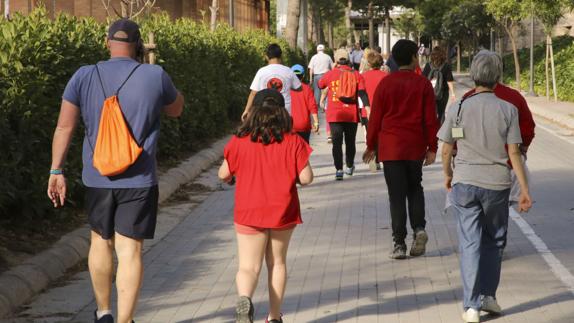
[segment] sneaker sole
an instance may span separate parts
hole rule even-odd
[[[389,258],[391,259],[398,260],[402,260],[407,259],[406,253],[405,255],[396,256],[391,254],[390,256],[389,254]]]
[[[426,244],[428,241],[428,235],[427,233],[423,231],[423,232],[417,234],[414,244],[410,251],[410,256],[415,257],[421,256],[425,254],[426,250]]]
[[[464,313],[462,316],[463,321],[467,323],[480,323],[480,319],[467,319],[466,315]]]
[[[486,308],[483,308],[480,310],[490,314],[495,315],[501,315],[502,313],[502,311],[494,310]]]
[[[236,323],[253,323],[253,320],[251,316],[251,303],[248,298],[244,297],[241,297],[236,306]]]

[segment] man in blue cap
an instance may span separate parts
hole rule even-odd
[[[303,83],[303,79],[305,74],[305,69],[302,65],[297,64],[291,67],[291,69],[301,82],[303,90],[297,91],[291,90],[291,111],[293,122],[293,131],[297,132],[299,135],[309,143],[311,130],[317,134],[319,130],[318,109],[315,99],[313,89],[307,84]],[[310,115],[314,122],[311,125],[311,120]]]
[[[91,244],[88,263],[97,306],[94,316],[94,323],[114,323],[111,308],[111,295],[114,272],[113,252],[115,251],[118,259],[116,282],[118,294],[118,308],[117,323],[132,323],[143,275],[142,248],[144,239],[152,239],[154,235],[158,205],[158,183],[156,165],[156,156],[161,113],[177,118],[182,113],[184,98],[176,89],[169,76],[160,66],[143,64],[138,61],[143,55],[143,47],[139,27],[136,23],[127,19],[121,19],[110,25],[107,43],[111,56],[109,60],[80,68],[70,80],[64,92],[57,127],[54,134],[52,162],[48,187],[48,195],[55,207],[63,206],[66,198],[66,182],[63,169],[67,152],[80,115],[86,130],[83,145],[83,182],[86,187],[86,208],[91,230]],[[121,104],[122,113],[133,137],[143,151],[136,161],[122,173],[114,176],[102,176],[93,164],[93,148],[97,139],[103,101],[116,94]]]

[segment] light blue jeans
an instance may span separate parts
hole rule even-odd
[[[486,189],[471,185],[458,183],[453,186],[451,197],[453,212],[458,222],[457,230],[459,242],[461,275],[463,284],[463,305],[465,309],[472,308],[479,310],[481,306],[481,296],[495,296],[500,280],[502,252],[506,244],[509,210],[509,199],[510,189],[499,191]]]
[[[320,106],[321,89],[319,89],[318,84],[320,80],[324,75],[325,74],[314,74],[313,77],[313,88],[315,100],[318,107]]]

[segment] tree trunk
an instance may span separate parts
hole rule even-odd
[[[361,32],[356,30],[353,30],[354,40],[354,44],[361,43]]]
[[[287,22],[285,34],[285,37],[290,47],[295,48],[297,45],[297,39],[299,27],[300,11],[300,7],[301,3],[300,0],[288,0],[287,17]]]
[[[521,89],[521,83],[520,68],[520,64],[518,55],[518,51],[515,38],[513,33],[512,30],[512,26],[505,26],[505,28],[509,36],[511,42],[513,53],[515,68],[515,72],[516,88],[519,92]]]
[[[323,26],[323,23],[321,15],[319,15],[318,18],[318,29],[319,39],[319,43],[324,44],[325,42],[325,34]]]
[[[347,32],[347,46],[352,46],[353,42],[352,41],[352,26],[350,17],[351,13],[352,4],[352,0],[348,0],[348,3],[346,8],[345,9],[345,21]]]
[[[210,30],[214,32],[217,26],[217,16],[219,8],[218,4],[218,0],[212,0],[212,4],[209,8],[211,12],[210,23]]]
[[[549,70],[550,50],[548,38],[548,36],[547,35],[546,44],[546,50],[545,65],[546,93],[547,100],[550,100],[550,83]]]
[[[457,45],[457,73],[461,74],[461,42],[459,41]]]
[[[373,13],[373,3],[371,0],[368,5],[368,26],[369,30],[368,32],[369,46],[370,48],[374,48],[375,39],[374,30],[374,23],[373,18],[374,20]]]
[[[9,19],[10,17],[10,1],[8,0],[4,0],[4,18]]]
[[[316,10],[313,6],[309,6],[309,10],[307,20],[307,25],[309,26],[307,34],[307,39],[309,39],[313,42],[317,42],[314,38],[316,16],[316,14],[317,8]]]
[[[558,101],[558,97],[556,79],[556,74],[554,61],[553,48],[552,40],[551,36],[548,36],[549,41],[550,59],[552,75],[552,80],[554,96],[554,101],[556,102]]]
[[[321,39],[320,30],[320,17],[321,15],[319,11],[317,9],[314,13],[314,35],[313,35],[315,44],[316,43],[320,43],[320,37]]]
[[[329,20],[327,23],[327,29],[329,47],[333,49],[337,47],[336,46],[334,43],[334,27],[333,22]]]
[[[385,12],[385,18],[386,38],[386,42],[385,46],[386,48],[386,52],[390,54],[391,52],[391,34],[390,17],[390,13],[388,9]]]

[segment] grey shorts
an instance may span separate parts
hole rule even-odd
[[[94,188],[88,187],[86,191],[86,207],[88,215],[88,219],[92,230],[96,232],[104,239],[111,239],[116,232],[122,235],[135,239],[153,239],[157,220],[158,202],[159,194],[158,185],[146,188],[111,189],[103,188]]]

